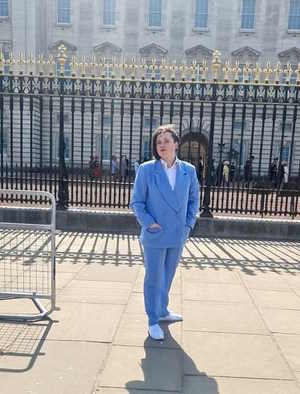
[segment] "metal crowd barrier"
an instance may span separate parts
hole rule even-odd
[[[47,192],[15,190],[0,190],[0,195],[11,195],[16,199],[25,201],[36,199],[49,201],[50,205],[50,224],[16,223],[0,222],[0,311],[1,309],[1,300],[24,299],[31,299],[37,309],[37,313],[10,313],[0,314],[0,320],[25,321],[35,321],[43,319],[51,313],[55,307],[55,298],[56,294],[55,285],[55,257],[56,253],[55,244],[55,230],[56,204],[54,196]],[[47,304],[46,308],[43,304]]]

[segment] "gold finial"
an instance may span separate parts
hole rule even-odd
[[[231,70],[231,66],[229,61],[227,60],[225,63],[225,64],[222,70],[223,72],[223,76],[224,82],[228,82],[229,81],[229,77]]]
[[[150,67],[151,73],[151,79],[154,80],[155,78],[155,72],[157,68],[156,61],[156,59],[154,58],[152,58],[151,63],[149,69]]]
[[[123,57],[122,62],[119,66],[119,67],[121,71],[121,78],[123,78],[123,80],[126,76],[126,70],[128,67],[127,63],[126,65],[125,57]]]
[[[295,70],[296,76],[296,84],[299,85],[300,83],[300,63],[298,63],[298,67],[296,71]]]
[[[248,83],[250,81],[251,71],[252,71],[249,64],[247,62],[243,68],[243,82]]]
[[[131,61],[131,64],[129,65],[130,73],[132,79],[135,79],[136,75],[136,71],[138,67],[136,64],[136,62],[134,56]]]
[[[279,61],[273,71],[274,73],[274,81],[277,85],[278,84],[280,83],[280,79],[282,71],[281,65]]]
[[[140,63],[139,68],[141,72],[141,79],[145,79],[146,75],[147,66],[146,62],[144,58],[141,58],[141,59]]]
[[[161,79],[164,80],[166,79],[166,75],[168,70],[168,66],[165,58],[163,58],[160,66],[159,67],[160,72],[161,76]]]
[[[263,70],[265,76],[264,80],[267,85],[270,81],[270,75],[271,75],[273,70],[272,69],[269,61],[268,61],[266,66]]]
[[[0,50],[0,72],[3,73],[4,69],[5,60],[4,57],[2,50]]]
[[[13,66],[14,66],[16,62],[15,63],[15,59],[12,52],[10,52],[9,57],[5,62],[8,66],[9,67],[9,71],[12,72],[13,70]]]
[[[76,72],[77,70],[78,64],[76,56],[72,56],[70,64],[71,71],[71,75],[74,76],[76,76]]]
[[[38,65],[39,72],[43,72],[45,63],[44,59],[42,54],[40,54],[37,61],[37,67]]]
[[[86,62],[86,57],[84,56],[83,55],[82,60],[79,64],[80,74],[84,76],[85,75],[86,75],[88,64],[87,60]]]
[[[286,76],[285,80],[288,85],[290,83],[290,81],[293,71],[291,64],[287,64],[286,68],[284,69],[284,73]]]
[[[178,68],[176,64],[176,60],[175,60],[170,67],[171,75],[171,79],[174,80],[176,79],[176,73],[178,69]]]
[[[236,62],[234,66],[232,67],[233,77],[234,82],[238,82],[239,80],[239,74],[241,70],[239,66],[239,63],[237,59]]]
[[[58,48],[58,61],[60,70],[60,74],[63,75],[64,73],[66,60],[67,58],[66,52],[66,48],[62,43]]]
[[[206,75],[208,70],[207,63],[206,59],[205,58],[202,62],[201,66],[200,64],[200,68],[201,78],[204,83],[206,80],[207,75],[206,77]]]
[[[49,75],[53,75],[55,71],[55,63],[54,56],[50,54],[48,58],[47,64],[48,72],[49,70]]]
[[[214,81],[218,81],[219,79],[219,72],[221,64],[220,55],[221,55],[219,51],[217,50],[216,49],[213,53],[212,65],[213,77]]]
[[[96,65],[97,67],[96,58],[95,56],[92,56],[91,61],[89,65],[92,76],[95,76],[96,74]],[[72,70],[72,74],[74,74],[73,72]],[[74,57],[73,55],[72,60]]]
[[[184,61],[183,61],[181,65],[178,68],[181,76],[181,80],[184,81],[186,77],[186,65]]]
[[[261,69],[258,64],[257,62],[255,66],[253,69],[254,81],[255,83],[259,83],[260,81],[260,74],[262,70]]]
[[[194,81],[196,80],[196,76],[197,68],[199,68],[198,64],[197,66],[197,61],[195,60],[193,60],[191,66],[189,68],[191,72],[191,80]]]

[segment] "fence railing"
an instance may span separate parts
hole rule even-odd
[[[201,215],[208,216],[217,213],[298,216],[299,212],[300,178],[300,118],[298,113],[300,81],[300,67],[294,71],[288,66],[282,71],[268,65],[264,68],[245,66],[242,70],[237,66],[222,65],[219,54],[215,52],[210,67],[193,63],[190,68],[186,65],[164,65],[160,79],[154,79],[158,72],[154,63],[147,78],[147,65],[142,64],[140,68],[134,63],[117,68],[120,75],[106,74],[107,65],[97,74],[75,75],[75,62],[71,76],[50,73],[17,73],[12,70],[7,74],[2,73],[0,57],[0,187],[7,189],[25,189],[49,191],[56,196],[59,208],[64,209],[73,206],[128,208],[136,169],[141,162],[152,158],[151,138],[156,126],[165,123],[174,123],[181,139],[178,156],[196,165],[201,189]],[[61,48],[58,59],[62,72],[65,62]],[[293,75],[297,77],[295,83],[291,83]],[[2,196],[2,201],[9,201],[8,197]],[[43,201],[29,201],[34,204]]]

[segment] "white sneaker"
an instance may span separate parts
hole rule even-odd
[[[158,324],[154,324],[156,325],[150,325],[148,329],[148,332],[150,337],[155,340],[164,340],[164,333],[163,331]]]
[[[183,320],[182,316],[178,314],[172,313],[174,312],[170,312],[165,316],[162,317],[158,320],[161,322],[178,322]]]

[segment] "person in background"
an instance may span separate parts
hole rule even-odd
[[[117,179],[118,171],[118,164],[117,157],[114,155],[113,154],[111,161],[111,174],[114,181]]]
[[[182,252],[183,246],[196,222],[196,215],[199,209],[199,186],[195,167],[189,163],[179,160],[176,155],[179,143],[179,137],[173,125],[162,125],[157,128],[153,135],[153,152],[155,159],[141,164],[136,177],[130,206],[133,210],[138,221],[141,226],[140,241],[143,248],[145,270],[144,287],[144,298],[145,308],[148,318],[148,333],[151,338],[157,340],[164,340],[164,333],[159,324],[161,322],[174,322],[183,320],[181,316],[169,310],[169,293],[173,278]]]
[[[135,177],[136,177],[140,164],[137,158],[134,163],[134,165]]]

